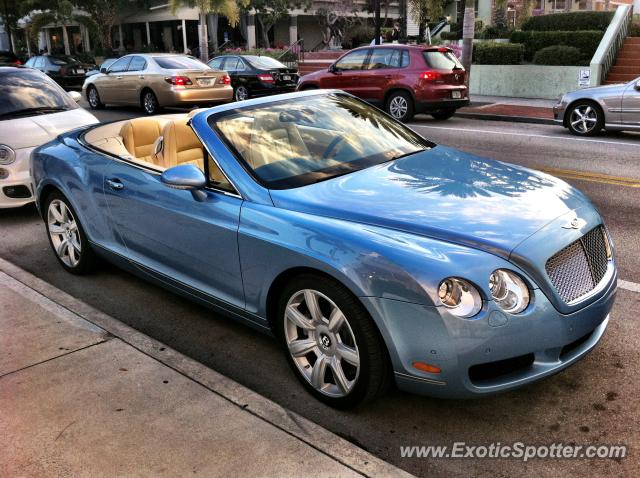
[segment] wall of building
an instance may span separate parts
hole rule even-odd
[[[470,81],[470,90],[472,95],[506,96],[511,97],[556,99],[560,95],[579,88],[579,78],[581,70],[589,69],[588,67],[570,66],[515,65],[474,65],[471,70]]]

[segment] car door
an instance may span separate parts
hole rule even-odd
[[[627,86],[622,97],[621,110],[621,122],[626,125],[631,125],[636,127],[640,127],[640,77]]]
[[[244,295],[241,277],[237,238],[242,198],[207,188],[204,200],[196,200],[190,191],[169,188],[160,182],[160,174],[125,161],[114,161],[105,172],[103,189],[113,229],[117,232],[129,259],[138,267],[162,281],[177,285],[187,292],[196,295],[211,296],[244,309]]]
[[[103,103],[123,103],[121,90],[124,77],[123,73],[127,71],[129,64],[131,60],[131,56],[125,56],[113,63],[110,68],[108,68],[107,73],[95,79],[94,84],[98,90],[98,92]]]
[[[147,67],[147,63],[144,57],[140,56],[132,56],[126,72],[121,73],[122,79],[117,83],[122,100],[125,103],[138,105],[140,102],[140,94],[142,87],[142,83],[145,79],[145,71]]]
[[[381,104],[384,100],[386,91],[394,84],[401,80],[403,76],[403,68],[409,65],[409,55],[407,50],[396,48],[375,47],[372,51],[366,64],[366,72],[367,78],[359,82],[361,90],[360,95],[362,98],[377,104]]]
[[[363,86],[361,82],[363,79],[363,72],[371,49],[362,49],[350,52],[345,55],[334,64],[327,74],[320,81],[321,88],[332,89],[341,89],[357,96],[363,91]]]

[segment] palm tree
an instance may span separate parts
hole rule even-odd
[[[199,46],[200,58],[203,62],[207,62],[209,58],[208,39],[206,18],[208,14],[222,15],[226,18],[231,26],[237,25],[240,17],[240,9],[246,7],[250,1],[247,0],[170,0],[171,9],[174,14],[179,7],[194,7],[198,9],[199,15]]]
[[[31,15],[30,27],[33,32],[37,32],[47,25],[60,25],[62,29],[64,50],[66,56],[71,54],[70,50],[69,39],[67,29],[67,24],[75,22],[92,28],[93,24],[90,18],[84,15],[78,15],[74,13],[74,6],[72,2],[68,0],[61,0],[50,2],[35,1],[33,0],[25,3],[34,9],[42,9],[42,11]],[[46,5],[46,9],[41,8]]]

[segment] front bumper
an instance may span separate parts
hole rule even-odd
[[[22,206],[30,203],[34,201],[33,190],[30,172],[30,153],[33,148],[27,148],[25,149],[20,149],[16,151],[16,161],[9,165],[0,165],[0,169],[9,175],[4,179],[0,179],[0,208],[13,208]],[[28,194],[28,197],[23,197],[27,194],[15,194],[15,192],[19,193],[24,192]],[[10,193],[12,189],[14,193]]]
[[[557,124],[565,126],[564,125],[565,104],[559,103],[555,105],[554,105],[553,109],[554,121]]]
[[[515,316],[503,313],[493,302],[488,302],[477,318],[469,320],[452,316],[442,307],[425,306],[386,299],[361,298],[378,324],[389,350],[397,384],[400,389],[414,393],[447,398],[471,398],[514,389],[554,374],[575,363],[595,347],[607,327],[609,314],[615,298],[617,278],[616,273],[595,302],[567,316],[558,312],[539,289],[533,290],[533,305],[526,311]],[[419,371],[411,365],[418,361],[440,367],[441,372],[436,374]]]

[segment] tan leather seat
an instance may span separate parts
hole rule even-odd
[[[128,152],[135,158],[146,162],[155,163],[154,152],[155,144],[161,134],[161,124],[155,118],[135,118],[125,123],[120,130],[120,135],[123,139],[123,143]]]
[[[184,164],[192,164],[204,171],[204,152],[202,144],[188,124],[188,119],[168,121],[162,131],[163,143],[161,157],[161,166],[168,168]]]
[[[279,121],[279,116],[273,113],[269,113],[257,117],[254,122],[251,134],[249,148],[248,160],[251,166],[255,169],[263,165],[296,157],[309,157],[309,152],[295,124],[288,122],[283,123]]]

